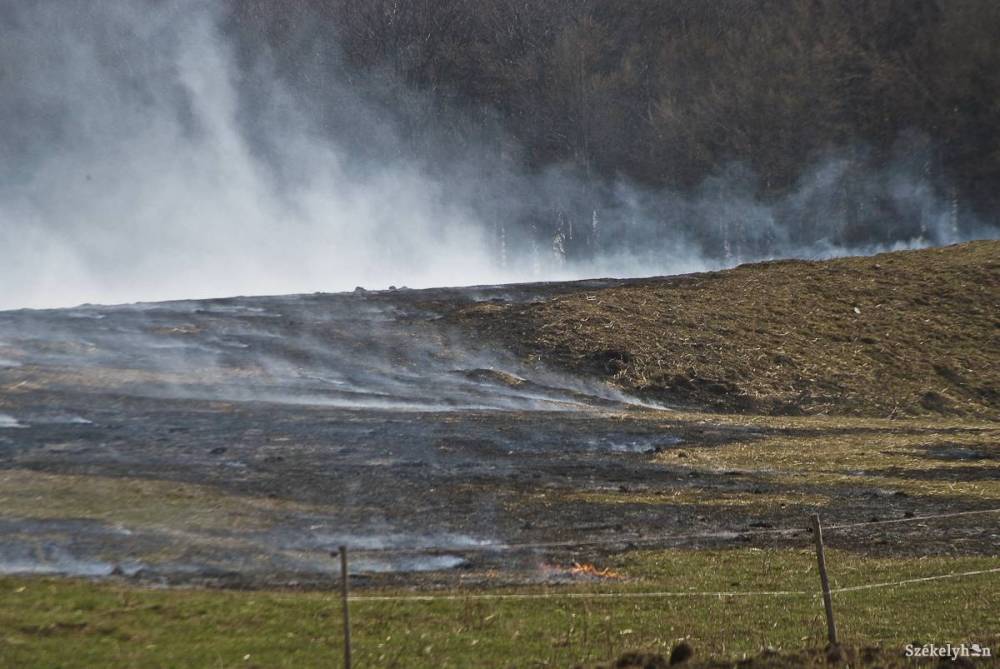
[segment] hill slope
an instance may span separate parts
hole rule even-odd
[[[942,248],[818,262],[785,261],[746,265],[728,271],[637,281],[598,290],[582,286],[576,291],[528,304],[483,303],[463,308],[456,317],[467,327],[530,358],[579,373],[597,374],[628,391],[673,404],[769,413],[825,413],[881,416],[925,414],[996,416],[1000,411],[1000,241],[984,241]]]

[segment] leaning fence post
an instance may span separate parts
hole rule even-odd
[[[836,625],[833,612],[832,599],[826,567],[824,547],[820,519],[818,513],[811,516],[813,533],[815,539],[819,573],[822,586],[829,641],[832,646],[838,646],[838,638]]]
[[[347,546],[340,546],[339,549],[341,569],[341,588],[343,627],[344,635],[344,669],[351,669],[352,664],[351,657],[351,635],[349,605],[349,579],[347,553]]]

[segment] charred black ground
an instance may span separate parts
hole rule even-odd
[[[996,424],[981,419],[996,407],[996,243],[982,243],[949,249],[820,263],[781,263],[673,279],[255,298],[0,313],[0,482],[3,571],[17,573],[122,574],[145,580],[253,585],[287,583],[323,585],[336,575],[329,553],[343,542],[353,546],[357,571],[377,583],[531,582],[573,579],[564,566],[579,560],[606,560],[631,546],[710,547],[799,545],[805,536],[754,534],[761,529],[805,527],[807,514],[818,510],[835,523],[994,507],[1000,498]],[[981,522],[958,522],[947,537],[917,526],[892,528],[875,541],[862,533],[833,538],[834,546],[875,554],[995,554],[997,534],[982,534]],[[890,415],[898,419],[729,416],[662,410],[650,398],[711,406]],[[504,548],[512,543],[598,542],[584,547]],[[927,407],[920,400],[933,391],[942,399]],[[927,416],[899,421],[904,409]]]

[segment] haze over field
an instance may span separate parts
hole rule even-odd
[[[330,666],[424,667],[901,667],[930,647],[998,649],[1000,498],[1000,1],[976,0],[0,0],[0,661],[1,666]]]
[[[460,285],[569,278],[671,274],[772,257],[820,257],[954,242],[999,235],[994,220],[976,210],[959,210],[955,188],[934,168],[935,141],[917,129],[899,133],[889,149],[869,148],[861,141],[829,146],[806,161],[788,187],[776,193],[747,161],[726,160],[687,187],[646,182],[622,172],[603,173],[586,160],[534,160],[499,112],[481,101],[461,99],[447,86],[420,86],[383,64],[360,66],[342,53],[337,24],[315,21],[300,7],[277,30],[272,9],[252,3],[230,8],[192,1],[66,3],[50,1],[0,3],[0,302],[0,309],[232,295],[348,290],[354,287]],[[595,100],[581,103],[597,118],[607,111]],[[845,204],[845,193],[863,204],[853,209]]]

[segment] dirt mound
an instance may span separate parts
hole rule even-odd
[[[630,392],[675,405],[730,411],[780,414],[915,415],[923,414],[997,416],[1000,402],[1000,241],[984,241],[943,248],[823,261],[783,261],[741,266],[729,271],[623,282],[598,289],[586,284],[530,303],[468,304],[451,317],[461,325],[526,357],[576,373],[598,376]]]

